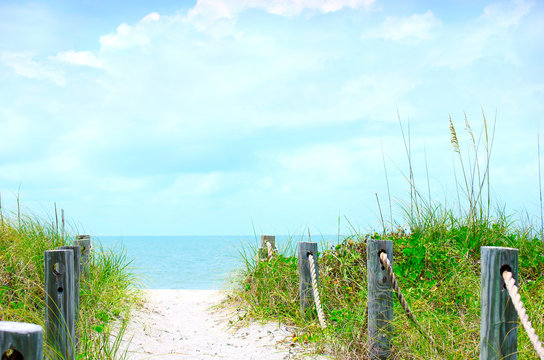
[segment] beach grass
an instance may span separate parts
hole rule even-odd
[[[79,319],[76,325],[76,333],[78,334],[77,359],[122,359],[125,355],[120,349],[120,342],[132,308],[140,300],[140,294],[135,285],[137,280],[128,267],[129,263],[123,251],[112,251],[101,248],[99,244],[94,244],[88,272],[80,280],[80,306]],[[54,250],[59,246],[70,245],[72,241],[71,235],[63,238],[54,225],[36,218],[18,213],[11,216],[2,213],[0,228],[0,320],[5,321],[25,322],[44,326],[45,318],[44,259],[44,250]],[[51,353],[51,349],[46,346],[44,353]]]
[[[245,311],[247,320],[278,321],[294,326],[293,341],[307,346],[309,352],[326,352],[338,359],[368,359],[366,256],[366,240],[371,239],[392,240],[394,248],[393,267],[403,293],[422,328],[433,340],[434,344],[427,340],[406,317],[395,298],[391,359],[473,359],[479,357],[480,333],[480,246],[505,246],[519,249],[519,274],[520,294],[537,334],[544,339],[544,245],[534,228],[519,225],[502,207],[492,212],[489,176],[489,166],[492,141],[484,114],[482,132],[475,136],[466,118],[465,127],[474,152],[469,156],[462,154],[457,132],[450,118],[451,145],[458,159],[459,182],[456,175],[458,206],[454,209],[423,195],[415,185],[409,146],[410,140],[405,141],[410,171],[406,176],[409,184],[410,199],[400,207],[404,215],[399,221],[386,223],[381,217],[383,232],[366,234],[353,233],[331,248],[319,248],[319,286],[321,301],[328,324],[326,329],[320,329],[314,307],[303,314],[299,309],[297,258],[294,247],[282,251],[265,262],[255,257],[255,248],[243,251],[245,265],[233,287],[232,301]],[[518,328],[518,359],[530,359],[536,356],[523,328]]]

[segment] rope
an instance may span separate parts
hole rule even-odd
[[[381,252],[379,257],[381,265],[386,269],[387,273],[389,279],[392,284],[393,289],[400,303],[404,310],[405,314],[410,321],[415,325],[419,332],[423,335],[434,345],[434,341],[428,336],[419,323],[415,318],[409,306],[400,289],[392,268],[391,264],[388,258],[387,253]]]
[[[317,282],[317,278],[315,268],[314,258],[312,254],[308,254],[308,257],[310,269],[312,284],[313,295],[320,324],[321,328],[325,329],[327,326],[324,315],[321,305],[318,289]]]
[[[266,242],[268,254],[268,259],[271,259],[274,253],[274,250],[270,241],[268,241]]]
[[[502,274],[505,284],[513,304],[519,316],[521,322],[526,331],[529,338],[536,352],[541,360],[544,360],[544,348],[530,322],[518,291],[518,287],[516,286],[511,271],[505,270]]]

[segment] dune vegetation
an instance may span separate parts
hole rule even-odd
[[[119,359],[125,356],[120,350],[120,341],[131,310],[140,297],[135,285],[137,280],[128,267],[129,263],[123,252],[115,252],[101,248],[98,244],[94,245],[88,272],[80,281],[80,309],[76,332],[79,336],[76,359]],[[58,246],[71,245],[72,236],[63,237],[55,226],[32,217],[21,215],[6,216],[2,213],[0,225],[0,320],[33,323],[44,327],[45,316],[44,263],[44,250],[55,250]],[[45,345],[44,354],[50,353],[50,349]]]
[[[408,303],[425,332],[433,339],[434,345],[407,319],[400,305],[395,301],[392,341],[392,359],[473,359],[479,357],[480,333],[480,246],[505,246],[519,249],[519,274],[520,294],[537,334],[544,338],[544,248],[539,229],[520,225],[502,209],[492,211],[489,178],[489,161],[492,142],[484,116],[483,131],[476,137],[467,121],[465,127],[475,153],[470,156],[463,156],[455,128],[450,119],[451,143],[458,159],[462,175],[458,187],[459,209],[452,209],[423,195],[415,186],[409,149],[407,144],[409,167],[408,180],[410,199],[401,206],[404,215],[400,221],[386,223],[381,217],[383,231],[366,234],[352,233],[333,248],[319,247],[319,286],[321,301],[328,325],[326,329],[320,328],[314,307],[304,314],[299,309],[297,260],[295,244],[287,245],[267,261],[261,261],[254,256],[256,249],[246,248],[242,250],[245,266],[234,283],[231,301],[245,311],[245,320],[280,321],[295,327],[292,341],[307,346],[309,351],[329,353],[336,359],[364,359],[368,357],[367,303],[366,268],[367,264],[366,243],[368,239],[392,240],[394,249],[393,269]],[[531,359],[537,357],[521,325],[518,331],[518,359]]]

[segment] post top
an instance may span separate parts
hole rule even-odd
[[[21,334],[35,333],[40,332],[40,334],[43,330],[41,326],[34,324],[19,322],[4,321],[0,321],[0,332],[13,332]]]
[[[64,248],[62,249],[58,248],[60,249],[50,250],[45,250],[44,252],[47,254],[64,253],[68,252],[69,253],[73,253],[74,249],[70,248]]]
[[[519,251],[519,249],[506,247],[492,246],[483,246],[482,245],[481,250],[500,250],[515,251]]]

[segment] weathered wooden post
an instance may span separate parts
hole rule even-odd
[[[74,262],[73,250],[50,250],[45,252],[45,282],[46,300],[45,298],[46,311],[45,322],[46,340],[53,352],[50,357],[54,359],[73,360],[75,351],[75,325]]]
[[[266,259],[270,256],[271,256],[271,254],[269,250],[276,251],[275,238],[275,236],[265,235],[261,235],[261,245],[258,250],[258,255],[261,260]],[[270,245],[267,244],[269,243]]]
[[[91,252],[92,248],[91,237],[90,235],[77,235],[75,240],[73,242],[74,246],[79,246],[81,250],[81,254],[80,275],[84,276],[88,269],[89,268]]]
[[[79,316],[80,285],[81,255],[81,250],[80,246],[62,246],[57,248],[57,250],[73,250],[73,257],[74,269],[73,273],[74,281],[74,301],[75,305],[74,309],[75,315],[75,320],[77,324]]]
[[[299,286],[300,308],[302,313],[304,313],[306,308],[310,306],[314,300],[313,296],[311,275],[310,268],[310,264],[308,258],[309,253],[313,255],[315,264],[315,270],[317,281],[319,272],[318,269],[318,250],[317,243],[311,242],[298,242],[298,260],[299,282]]]
[[[31,360],[43,360],[43,330],[41,326],[33,324],[16,322],[10,322],[0,321],[0,355],[1,359],[18,359]]]
[[[502,271],[509,270],[517,283],[518,277],[518,249],[499,247],[481,247],[481,324],[480,333],[481,337],[480,352],[480,360],[504,359],[511,360],[517,359],[517,337],[518,317],[502,278]]]
[[[383,252],[387,253],[389,260],[393,265],[393,245],[392,241],[378,240],[367,239],[367,272],[368,294],[367,298],[368,310],[368,318],[369,350],[371,359],[386,359],[390,356],[391,350],[391,342],[394,300],[394,295],[392,289],[392,285],[387,275],[386,269],[380,263],[379,255]]]

